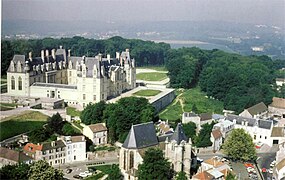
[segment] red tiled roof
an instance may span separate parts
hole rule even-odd
[[[194,177],[193,175],[193,179],[207,180],[211,180],[215,177],[213,176],[209,173],[205,171],[204,171],[200,173],[195,175]]]
[[[42,145],[39,145],[31,143],[27,143],[24,147],[23,150],[27,152],[35,153],[37,151],[35,150],[41,151],[42,149]]]
[[[212,132],[212,136],[213,134],[214,139],[217,139],[222,137],[222,134],[219,129],[214,130]]]

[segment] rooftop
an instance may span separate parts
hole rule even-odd
[[[56,140],[58,141],[47,142],[43,143],[42,146],[42,151],[44,151],[48,150],[61,148],[65,147],[65,145],[63,141],[61,140]]]
[[[262,102],[259,103],[247,109],[248,111],[252,116],[255,115],[259,114],[263,112],[267,111],[267,106]]]
[[[273,127],[272,130],[271,137],[284,137],[284,127]]]
[[[285,99],[283,98],[272,97],[274,98],[271,100],[273,100],[271,104],[270,105],[270,106],[278,108],[282,108],[285,109]]]
[[[27,152],[35,153],[37,151],[41,151],[42,149],[42,145],[32,144],[34,143],[28,143],[24,146],[23,150]]]
[[[19,162],[32,160],[32,158],[24,154],[24,153],[9,149],[2,147],[0,147],[0,157],[3,158],[16,162]]]
[[[107,131],[107,129],[105,125],[103,124],[105,123],[98,123],[96,124],[92,124],[88,126],[91,130],[93,133],[105,131]]]
[[[222,137],[222,134],[219,129],[214,130],[212,132],[212,136],[213,134],[214,139],[218,139]]]
[[[157,145],[158,143],[158,139],[156,135],[156,131],[153,123],[151,122],[147,122],[149,123],[145,123],[134,125],[132,125],[132,126],[125,141],[122,146],[125,148],[134,149],[139,149]]]

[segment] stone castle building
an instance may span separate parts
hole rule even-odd
[[[171,162],[173,170],[176,172],[184,171],[189,179],[190,176],[191,168],[196,166],[196,159],[194,151],[192,147],[191,139],[188,140],[183,131],[182,126],[179,122],[174,132],[174,133],[158,136],[157,137],[156,132],[153,122],[138,124],[132,126],[126,139],[121,147],[120,152],[119,166],[123,175],[125,180],[137,180],[138,170],[138,166],[143,163],[143,159],[145,152],[148,148],[160,148],[164,153],[165,158]]]
[[[59,99],[63,99],[69,105],[79,105],[84,108],[88,103],[93,103],[119,96],[123,92],[132,89],[136,86],[136,75],[135,60],[130,58],[130,54],[128,49],[121,53],[117,52],[115,58],[111,58],[109,54],[104,59],[100,53],[94,57],[81,57],[71,56],[70,50],[67,51],[60,46],[60,48],[51,50],[51,55],[49,50],[41,50],[41,57],[33,57],[30,51],[28,58],[24,55],[14,55],[7,72],[7,89],[8,95],[23,97],[37,97]]]

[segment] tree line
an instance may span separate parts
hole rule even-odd
[[[39,57],[42,50],[47,49],[49,50],[58,48],[61,44],[66,50],[70,48],[72,56],[81,56],[85,55],[91,57],[96,55],[100,53],[104,55],[109,54],[113,57],[115,57],[116,51],[120,52],[126,49],[130,49],[131,57],[135,58],[137,66],[156,65],[163,65],[166,53],[170,49],[170,45],[165,43],[155,43],[151,41],[145,41],[137,39],[125,39],[118,36],[110,38],[111,39],[101,40],[89,39],[81,37],[75,36],[76,37],[68,38],[55,39],[51,38],[38,39],[22,40],[5,40],[1,41],[1,67],[1,74],[6,74],[9,64],[15,54],[21,54],[27,56],[30,51],[33,52],[33,56]]]
[[[149,103],[147,99],[143,98],[133,97],[127,97],[119,100],[118,102],[114,103],[107,104],[103,101],[93,104],[89,104],[82,112],[80,117],[82,122],[87,125],[92,124],[100,123],[105,122],[108,129],[108,134],[109,142],[113,143],[117,141],[124,142],[132,125],[138,124],[146,122],[154,121],[156,117],[154,107]]]
[[[240,113],[245,108],[247,108],[260,102],[264,102],[266,105],[270,104],[273,96],[282,96],[283,89],[278,92],[274,86],[276,77],[281,75],[277,70],[285,66],[285,61],[281,60],[273,60],[267,56],[243,56],[236,54],[232,54],[217,50],[203,50],[196,48],[181,48],[176,50],[172,49],[167,52],[166,59],[166,67],[169,71],[170,83],[173,88],[191,88],[196,86],[200,86],[202,91],[206,92],[209,98],[217,99],[223,102],[226,109],[233,110]]]

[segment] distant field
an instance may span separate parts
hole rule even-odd
[[[41,128],[46,122],[48,116],[45,115],[39,112],[30,111],[26,111],[21,114],[16,116],[12,116],[2,119],[0,125],[1,129],[0,134],[0,141],[32,130]]]
[[[133,95],[142,96],[154,96],[160,93],[162,91],[158,90],[153,90],[149,89],[151,90],[141,90],[134,93]]]
[[[163,80],[167,78],[167,74],[166,73],[156,72],[151,72],[147,73],[142,73],[136,74],[136,79],[138,80],[153,81],[159,81]]]
[[[164,120],[168,119],[172,121],[177,119],[181,119],[183,111],[184,112],[189,112],[191,111],[194,103],[198,110],[199,111],[194,113],[202,113],[206,112],[217,113],[222,113],[223,107],[223,103],[217,100],[207,98],[205,93],[201,92],[200,88],[198,87],[196,88],[191,89],[183,90],[185,89],[177,90],[176,91],[176,95],[177,95],[174,101],[162,111],[160,112],[159,117]]]
[[[164,66],[145,66],[141,67],[135,67],[138,69],[152,69],[158,71],[167,71],[166,67]]]

